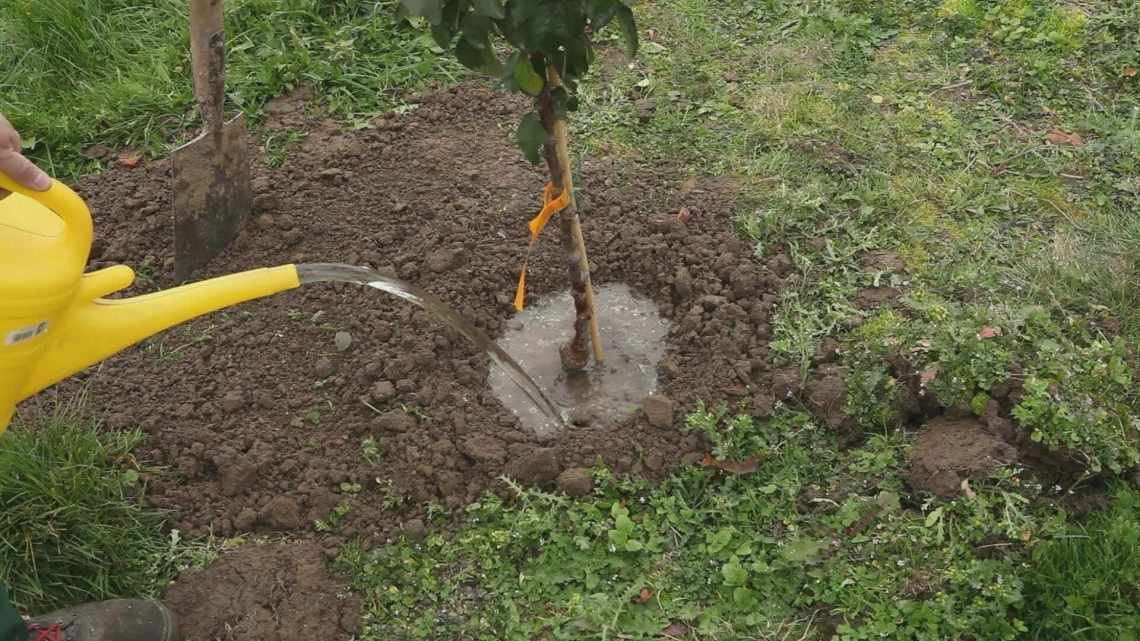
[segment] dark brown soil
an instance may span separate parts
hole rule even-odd
[[[907,479],[911,489],[917,492],[927,492],[946,497],[960,496],[963,492],[963,481],[984,477],[999,467],[1014,462],[1018,457],[1017,450],[998,435],[991,432],[986,425],[972,418],[956,418],[945,416],[934,419],[923,426],[916,436],[907,473]]]
[[[348,638],[360,632],[360,602],[356,596],[346,593],[326,571],[322,550],[313,543],[251,544],[223,556],[205,569],[188,571],[166,591],[166,602],[178,617],[183,641],[306,641]]]
[[[675,406],[672,421],[638,415],[620,424],[578,425],[545,442],[532,436],[488,393],[488,358],[414,307],[371,290],[345,285],[315,285],[188,322],[75,377],[57,388],[66,397],[86,385],[90,411],[114,427],[140,425],[150,436],[140,450],[141,461],[160,470],[148,475],[148,501],[172,512],[172,523],[188,534],[314,531],[314,522],[345,500],[352,508],[325,537],[360,537],[378,543],[398,534],[428,501],[456,509],[490,489],[502,491],[501,474],[552,487],[562,471],[603,462],[618,471],[659,477],[705,446],[677,428],[696,400],[755,395],[762,413],[772,408],[766,339],[776,292],[789,261],[779,254],[762,266],[732,230],[736,190],[720,178],[689,181],[681,168],[646,167],[628,159],[587,158],[577,166],[581,208],[596,283],[622,282],[654,300],[673,323],[660,373],[662,392]],[[521,158],[510,133],[526,102],[479,86],[469,85],[416,98],[419,108],[408,114],[379,117],[370,128],[348,133],[296,106],[303,93],[275,105],[268,125],[307,131],[279,169],[254,167],[257,211],[235,244],[212,263],[202,277],[291,262],[340,262],[386,269],[431,291],[496,337],[513,314],[510,302],[526,247],[526,224],[539,207],[545,175]],[[91,269],[124,262],[141,274],[130,295],[172,287],[169,163],[157,161],[85,178],[78,187],[97,219]],[[527,293],[534,298],[567,286],[556,232],[547,231],[531,256]],[[351,334],[352,346],[342,353],[333,345],[337,331]],[[364,439],[373,438],[379,455],[367,460],[361,450]]]

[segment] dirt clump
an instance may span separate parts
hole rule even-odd
[[[674,414],[674,405],[671,399],[660,395],[650,395],[643,400],[642,407],[645,416],[649,423],[655,427],[666,428],[672,425]]]
[[[865,310],[871,310],[892,302],[901,296],[901,290],[891,287],[870,287],[859,290],[856,295],[854,303],[857,308]]]
[[[945,415],[928,422],[919,431],[915,439],[908,468],[905,475],[912,490],[916,492],[928,492],[944,497],[955,497],[963,494],[963,481],[984,477],[998,468],[1013,462],[1017,459],[1017,449],[987,429],[983,423],[971,417],[957,418]]]
[[[905,271],[905,264],[901,257],[896,253],[888,250],[871,250],[860,253],[859,258],[860,262],[866,271],[896,272],[901,272]]]
[[[590,494],[593,490],[593,479],[589,471],[583,468],[572,468],[564,471],[559,475],[557,480],[559,489],[572,497],[582,497]]]
[[[361,631],[359,599],[335,581],[325,568],[325,558],[316,543],[249,544],[222,556],[207,568],[185,571],[166,592],[165,601],[178,617],[183,641],[238,641],[249,639],[264,641],[311,641],[315,639],[334,641],[351,638]]]
[[[557,479],[560,468],[558,451],[554,448],[522,446],[517,449],[513,449],[506,472],[508,476],[529,485],[541,486],[550,485]]]
[[[846,397],[845,369],[835,364],[825,364],[812,371],[801,393],[805,407],[826,427],[839,433],[842,445],[849,446],[861,440],[862,432],[858,427],[855,420],[846,414],[844,408]]]

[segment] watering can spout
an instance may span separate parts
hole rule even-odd
[[[244,302],[299,287],[299,281],[295,265],[257,269],[203,281],[132,298],[108,299],[102,297],[131,285],[134,277],[132,270],[124,266],[116,266],[86,275],[82,280],[75,302],[61,324],[58,334],[40,358],[20,393],[20,398],[26,398],[67,377],[155,334],[196,317]]]
[[[296,267],[291,265],[247,271],[132,298],[105,298],[133,283],[134,273],[129,267],[117,266],[84,275],[92,235],[90,214],[82,200],[58,181],[46,192],[35,192],[22,188],[0,172],[0,189],[14,193],[0,200],[0,433],[7,427],[17,402],[154,334],[195,317],[233,305],[298,287],[300,283]]]

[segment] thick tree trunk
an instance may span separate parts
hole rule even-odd
[[[575,307],[574,335],[570,341],[559,350],[564,370],[582,370],[588,365],[590,353],[587,343],[591,343],[596,363],[602,363],[604,358],[593,302],[593,292],[586,249],[575,202],[567,136],[567,124],[564,119],[558,118],[550,92],[558,83],[557,73],[549,69],[547,85],[539,100],[539,114],[543,124],[550,136],[544,148],[544,155],[555,191],[560,194],[566,189],[569,194],[568,206],[558,215],[563,250],[571,284],[571,291]]]

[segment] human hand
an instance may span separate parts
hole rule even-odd
[[[30,189],[38,191],[45,191],[51,187],[51,180],[47,174],[22,155],[22,142],[19,134],[4,116],[0,113],[0,171],[8,175],[13,181]],[[0,199],[8,194],[0,188]]]

